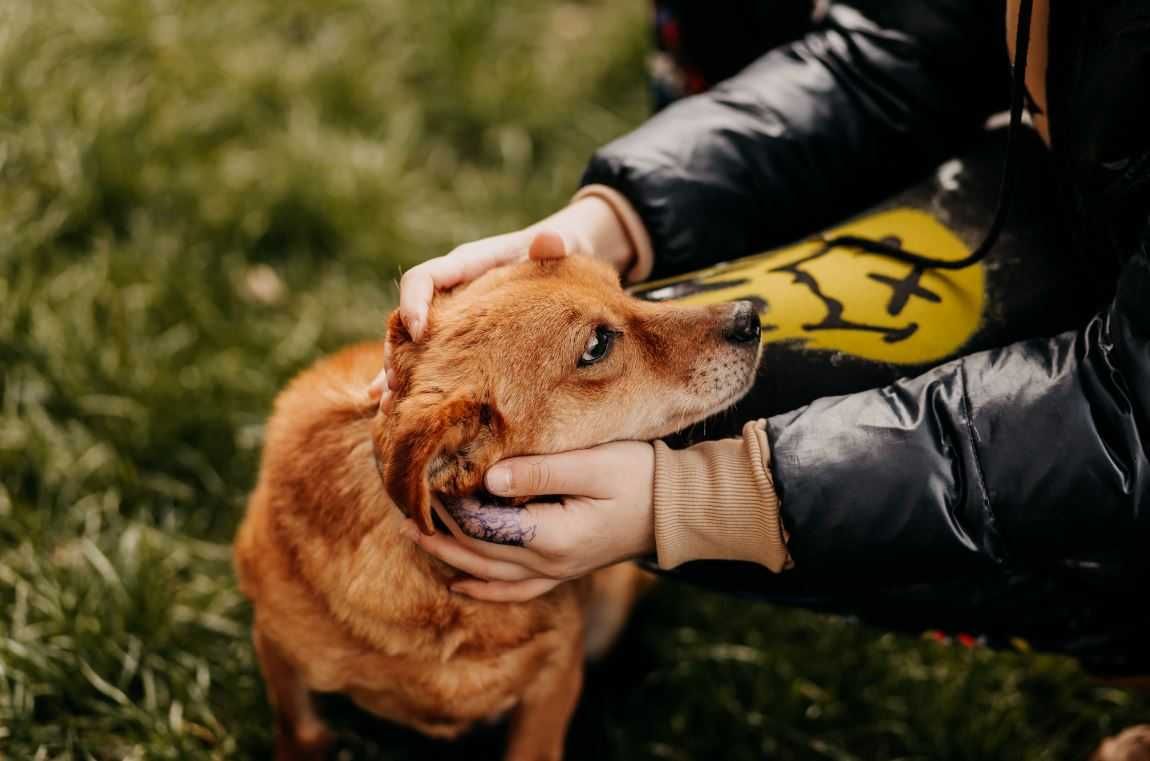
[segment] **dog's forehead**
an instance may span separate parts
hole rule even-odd
[[[493,341],[506,341],[510,337],[526,339],[539,349],[554,341],[567,341],[572,333],[605,321],[613,322],[621,310],[611,294],[597,293],[582,287],[550,282],[539,282],[532,288],[521,288],[479,299],[456,310],[442,321],[444,336],[465,337],[473,344],[482,341],[484,336]]]
[[[605,262],[585,256],[570,256],[557,259],[537,261],[523,261],[508,267],[497,268],[475,282],[480,283],[490,279],[492,288],[512,290],[529,289],[542,283],[551,282],[568,286],[580,285],[605,292],[621,292],[618,274]]]
[[[573,256],[555,260],[522,262],[493,270],[452,294],[452,298],[436,302],[438,316],[449,321],[455,318],[482,319],[488,323],[503,322],[505,318],[522,318],[527,311],[554,319],[563,316],[573,317],[580,313],[600,311],[605,306],[618,307],[629,300],[619,283],[618,276],[610,266],[602,262],[581,256]]]

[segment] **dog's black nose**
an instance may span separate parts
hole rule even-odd
[[[731,320],[726,329],[724,334],[727,340],[733,343],[751,343],[759,340],[761,333],[761,327],[759,318],[752,304],[747,301],[739,301],[734,304],[734,309]]]

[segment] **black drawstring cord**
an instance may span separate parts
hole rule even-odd
[[[824,240],[826,251],[838,247],[850,247],[901,261],[921,269],[959,270],[973,265],[986,257],[996,243],[1005,223],[1015,180],[1016,140],[1021,127],[1022,115],[1026,97],[1026,74],[1033,0],[1021,0],[1019,9],[1012,82],[1010,120],[1000,189],[994,218],[983,240],[978,247],[967,256],[958,260],[945,260],[906,250],[898,246],[860,236],[844,235]]]

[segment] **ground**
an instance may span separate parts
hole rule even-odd
[[[276,388],[318,355],[355,339],[380,334],[401,268],[467,240],[524,224],[565,202],[591,149],[639,122],[648,106],[643,80],[647,7],[641,0],[554,4],[528,0],[12,0],[0,5],[0,649],[0,757],[15,759],[220,759],[268,757],[271,723],[247,636],[248,612],[231,574],[229,542],[256,470],[263,423]],[[1099,738],[1150,714],[1150,701],[1092,682],[1070,661],[1021,653],[997,654],[886,634],[840,620],[733,600],[665,583],[638,611],[617,655],[593,673],[570,739],[575,759],[1082,759]],[[448,748],[363,718],[335,699],[324,706],[345,733],[344,757],[357,759],[490,758],[501,745],[497,729]]]

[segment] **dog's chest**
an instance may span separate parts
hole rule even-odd
[[[483,657],[474,657],[458,653],[446,662],[431,662],[413,655],[405,658],[392,669],[378,673],[372,684],[345,690],[355,702],[366,710],[383,718],[411,726],[430,735],[449,738],[467,729],[476,722],[497,720],[516,705],[530,685],[539,678],[559,644],[552,638],[542,636],[516,648]]]
[[[577,646],[583,636],[581,583],[563,585],[547,596],[525,604],[482,603],[450,592],[440,570],[396,532],[388,519],[367,534],[353,551],[335,552],[313,541],[298,547],[293,563],[276,563],[277,594],[264,596],[259,605],[261,624],[299,666],[306,684],[315,691],[345,693],[370,712],[436,736],[449,737],[478,721],[497,717],[515,705],[529,686],[542,676],[556,655]]]

